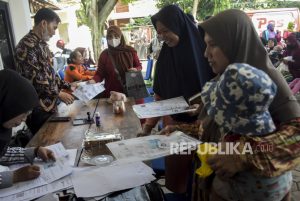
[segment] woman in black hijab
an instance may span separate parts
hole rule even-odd
[[[197,28],[192,20],[176,5],[170,5],[163,8],[156,14],[151,17],[152,22],[158,34],[164,42],[159,56],[156,65],[153,90],[154,90],[156,100],[174,98],[174,97],[183,96],[186,100],[197,93],[201,91],[202,86],[213,77],[212,71],[208,64],[207,59],[204,58],[205,44],[203,39],[204,35]],[[185,114],[179,114],[177,115],[172,115],[172,119],[165,118],[164,123],[165,125],[169,124],[173,120],[183,122],[191,122],[197,119]],[[147,119],[147,120],[144,126],[144,134],[150,133],[151,129],[155,126],[158,120],[157,118]]]
[[[8,165],[11,164],[25,162],[32,162],[36,155],[45,161],[49,159],[55,160],[53,153],[48,149],[41,147],[24,149],[19,147],[10,148],[8,145],[10,141],[12,133],[12,128],[19,125],[26,120],[27,116],[36,105],[38,105],[38,97],[36,92],[32,85],[27,80],[23,78],[14,71],[5,69],[0,71],[0,158],[0,164]],[[10,186],[14,183],[21,181],[24,181],[36,178],[40,175],[39,167],[34,165],[26,166],[15,171],[8,171],[0,172],[0,188],[5,188]]]
[[[187,99],[193,95],[199,92],[206,81],[210,80],[213,76],[211,69],[208,64],[207,61],[201,53],[204,53],[205,49],[205,44],[203,38],[190,18],[177,6],[173,5],[169,5],[160,10],[158,13],[151,17],[152,22],[157,32],[164,41],[157,63],[154,81],[154,92],[163,99],[173,98],[174,97],[183,96]]]
[[[204,35],[200,33],[192,20],[177,6],[173,5],[170,5],[163,8],[156,14],[151,17],[152,22],[158,34],[164,42],[161,51],[157,60],[153,88],[156,100],[173,98],[175,97],[182,96],[187,100],[192,96],[201,91],[203,85],[213,77],[213,74],[209,66],[207,61],[204,57],[205,45],[203,38]],[[166,169],[167,178],[166,181],[166,186],[174,192],[181,193],[185,193],[188,163],[190,159],[186,158],[186,163],[181,157],[179,164],[176,158],[176,168],[180,173],[176,173],[168,170],[175,164],[172,165],[167,162]],[[192,117],[186,114],[178,114],[171,117],[164,117],[164,126],[178,122],[192,122],[196,120],[196,116]],[[147,119],[143,129],[143,134],[145,135],[150,133],[152,128],[156,125],[158,118],[153,118],[151,119]],[[170,172],[170,177],[172,180],[167,179]],[[173,180],[175,174],[177,181]],[[180,174],[182,179],[178,179]],[[178,167],[178,165],[183,167]]]

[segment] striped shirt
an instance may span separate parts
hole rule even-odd
[[[33,161],[35,157],[34,150],[34,148],[30,148],[12,147],[8,147],[6,152],[0,159],[0,165],[6,165],[4,166],[20,163],[29,163]],[[0,189],[9,187],[13,185],[13,171],[2,171],[4,172],[0,172]]]

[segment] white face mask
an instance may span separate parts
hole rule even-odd
[[[108,44],[113,47],[116,47],[120,45],[120,38],[114,38],[109,40],[108,39]]]
[[[46,42],[50,40],[50,37],[49,32],[47,26],[46,29],[42,36],[42,40],[46,41]]]

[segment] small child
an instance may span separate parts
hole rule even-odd
[[[262,71],[247,64],[236,63],[228,66],[218,81],[213,81],[206,83],[201,93],[201,98],[209,116],[211,116],[219,126],[221,133],[228,137],[232,134],[260,136],[269,134],[275,130],[275,126],[268,109],[276,94],[277,87],[267,74]],[[292,175],[290,171],[286,172],[280,176],[271,178],[255,175],[250,171],[239,172],[228,181],[223,181],[217,175],[213,182],[214,191],[221,197],[226,200],[233,200],[254,201],[258,200],[271,201],[279,201],[283,199],[286,194],[290,191],[292,183]],[[223,139],[226,141],[226,136]]]
[[[76,51],[71,52],[70,56],[68,59],[68,65],[66,69],[65,74],[64,80],[70,83],[72,82],[79,81],[84,81],[92,79],[92,78],[95,73],[95,71],[92,71],[86,70],[84,66],[83,65],[83,58],[81,54],[78,50],[74,50]]]

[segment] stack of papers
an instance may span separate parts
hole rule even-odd
[[[71,159],[71,163],[70,159],[65,157],[69,154],[62,145],[61,142],[57,144],[47,147],[53,151],[56,157],[56,161],[47,163],[39,161],[33,163],[39,166],[41,174],[38,178],[29,181],[21,182],[15,184],[11,187],[3,189],[0,189],[0,200],[30,200],[61,189],[67,188],[72,186],[71,177],[66,175],[69,175],[72,173],[72,169],[70,163],[74,164],[74,155]],[[14,170],[23,167],[29,164],[18,164],[10,166],[10,170]],[[69,152],[73,155],[74,150]]]
[[[185,99],[181,96],[181,97],[174,98],[165,100],[152,102],[144,104],[134,105],[133,104],[133,109],[136,114],[140,119],[164,116],[192,111],[196,110],[194,109],[189,109],[189,106]]]
[[[4,197],[0,197],[0,201],[6,201],[10,200],[17,201],[25,201],[34,199],[53,192],[68,188],[72,187],[73,184],[72,183],[71,176],[67,176],[65,177],[60,179],[49,184],[41,186],[27,190]]]
[[[71,175],[74,188],[77,197],[96,197],[105,195],[112,192],[131,188],[135,187],[149,183],[155,179],[153,169],[141,162],[132,163],[112,166],[99,167],[95,167],[87,169],[76,171],[74,170],[73,174]]]
[[[80,100],[87,102],[93,98],[97,95],[105,90],[104,85],[104,81],[101,81],[103,82],[92,84],[87,84],[87,82],[82,82],[77,85],[79,85],[76,89],[72,94],[78,98]]]
[[[106,145],[110,150],[117,160],[119,162],[124,163],[140,161],[145,161],[154,159],[174,154],[180,154],[179,152],[183,152],[181,154],[187,154],[187,152],[192,150],[196,150],[197,145],[201,143],[201,142],[179,131],[174,131],[170,136],[162,135],[153,135],[114,142],[108,143]]]

